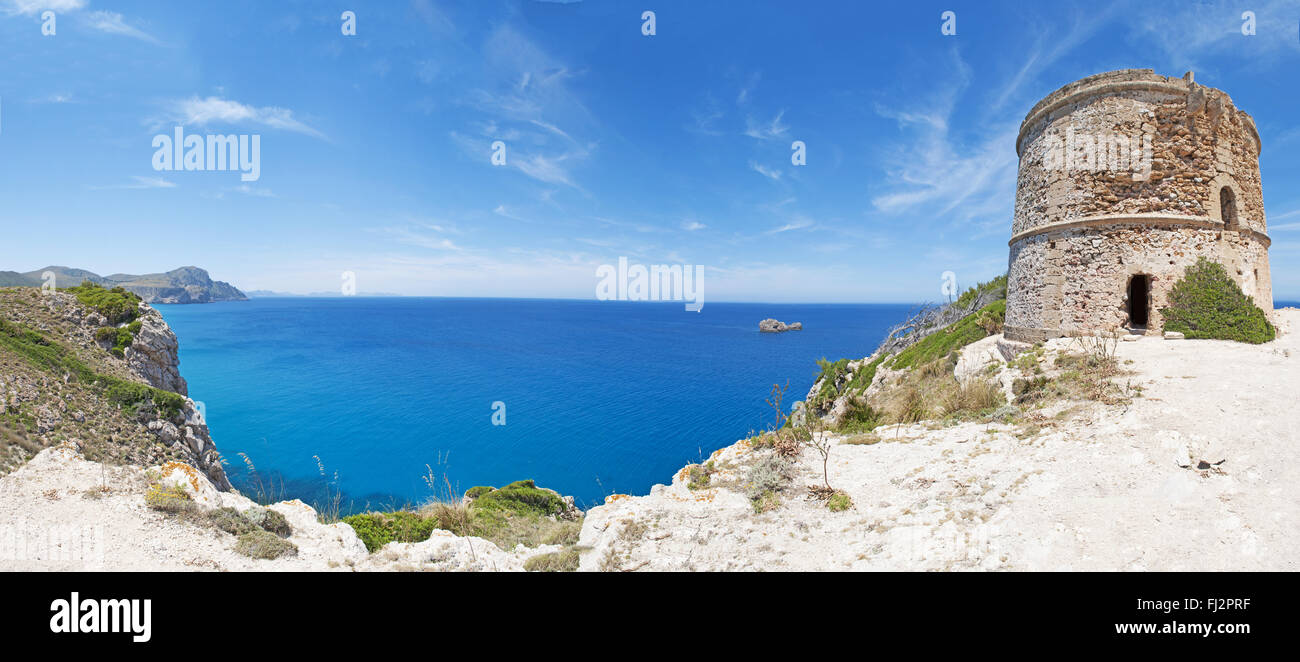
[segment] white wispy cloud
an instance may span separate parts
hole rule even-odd
[[[1012,146],[1018,133],[1018,123],[1005,118],[974,123],[974,130],[959,136],[952,132],[952,115],[971,81],[971,72],[954,49],[949,55],[952,61],[951,79],[933,87],[929,97],[905,108],[876,107],[879,115],[896,120],[902,133],[900,140],[888,150],[881,164],[886,173],[882,191],[872,198],[872,205],[878,211],[893,215],[906,213],[927,220],[974,223],[975,235],[1005,229],[1014,200],[1018,161]]]
[[[783,174],[779,170],[775,170],[751,160],[749,163],[749,167],[756,172],[772,180],[779,180]]]
[[[1244,4],[1233,0],[1205,0],[1195,3],[1179,3],[1169,7],[1141,6],[1142,11],[1135,15],[1125,9],[1124,20],[1135,38],[1154,44],[1166,53],[1166,66],[1203,69],[1205,63],[1220,55],[1234,55],[1257,65],[1258,60],[1293,56],[1300,51],[1300,43],[1297,39],[1295,0],[1258,0]],[[1247,10],[1255,14],[1255,35],[1242,34],[1245,20],[1242,16]]]
[[[155,37],[137,28],[127,24],[121,13],[102,10],[98,10],[88,13],[83,20],[93,29],[110,34],[120,35],[155,43],[159,42]]]
[[[691,111],[692,123],[686,126],[689,131],[703,135],[716,136],[722,135],[723,131],[716,126],[716,122],[723,118],[725,114],[717,100],[710,94],[706,94],[701,107]]]
[[[410,245],[432,250],[457,252],[463,249],[448,238],[442,235],[447,232],[443,227],[436,225],[423,225],[412,227],[394,227],[384,228],[383,231],[396,238],[399,242]]]
[[[5,12],[11,15],[34,15],[49,10],[58,13],[70,12],[84,8],[87,0],[6,0],[3,4]]]
[[[170,104],[168,119],[182,124],[203,126],[214,124],[254,125],[300,133],[324,139],[324,134],[294,117],[293,110],[273,106],[263,107],[256,107],[235,101],[212,96],[201,98],[195,96],[189,98],[175,101]]]
[[[796,218],[784,224],[769,230],[763,234],[777,234],[811,227],[815,224],[811,220],[804,217],[796,217]]]
[[[487,80],[484,85],[467,93],[462,102],[483,113],[487,118],[474,123],[484,138],[504,141],[507,145],[506,165],[540,182],[583,190],[572,170],[592,155],[596,142],[577,137],[596,123],[576,93],[570,89],[569,82],[580,74],[556,59],[511,25],[503,25],[490,33],[481,50]],[[485,146],[453,130],[450,135],[466,154],[477,160],[487,154]]]
[[[681,225],[682,229],[693,232],[707,228],[707,225],[701,223],[695,220],[686,220]]]
[[[765,123],[757,121],[752,117],[746,117],[746,129],[743,135],[762,140],[773,140],[786,136],[790,127],[782,122],[785,112],[784,108],[776,114],[771,121]]]
[[[1276,221],[1294,217],[1300,216],[1300,209],[1298,209],[1273,216],[1269,221]],[[1279,226],[1275,226],[1271,229],[1275,229]]]
[[[132,176],[133,184],[126,184],[103,186],[92,186],[90,190],[140,189],[158,189],[175,188],[176,184],[160,177]]]

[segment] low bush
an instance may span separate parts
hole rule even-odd
[[[1269,321],[1266,313],[1255,304],[1252,298],[1244,294],[1222,265],[1202,257],[1195,264],[1188,267],[1183,278],[1176,282],[1169,294],[1169,306],[1160,310],[1165,321],[1164,330],[1183,333],[1188,339],[1221,339],[1256,344],[1272,341],[1276,336],[1276,330]]]
[[[285,516],[280,512],[267,508],[251,508],[243,514],[246,519],[258,527],[281,537],[288,537],[292,534],[292,530]]]
[[[747,495],[752,501],[761,498],[767,492],[779,493],[792,479],[794,466],[791,461],[776,455],[767,455],[756,462],[751,468],[747,477],[745,486]]]
[[[235,545],[235,552],[256,559],[271,560],[286,556],[296,556],[298,552],[297,546],[291,542],[283,539],[273,533],[259,529],[240,534]]]
[[[166,485],[156,483],[150,486],[145,496],[145,504],[155,510],[171,514],[177,514],[193,510],[197,507],[190,495],[183,487],[177,484]]]
[[[139,296],[120,287],[107,289],[90,281],[84,281],[80,286],[65,289],[75,295],[79,302],[103,315],[109,323],[114,325],[135,320],[139,313],[139,304],[142,300]]]
[[[439,520],[408,511],[395,511],[386,513],[369,513],[353,515],[342,518],[343,522],[351,526],[368,550],[372,553],[390,542],[415,543],[427,540],[434,529],[439,528]]]
[[[224,507],[210,511],[207,515],[208,523],[219,530],[238,536],[258,529],[259,527],[248,519],[235,508]]]
[[[827,501],[827,508],[833,512],[841,512],[852,507],[853,503],[851,498],[846,492],[840,491],[836,491]]]
[[[700,464],[693,464],[688,466],[687,471],[688,489],[693,490],[703,489],[709,487],[711,476],[714,470],[712,460],[702,465]]]

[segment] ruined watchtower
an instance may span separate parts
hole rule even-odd
[[[1018,136],[1019,173],[1009,258],[1006,338],[1028,343],[1069,334],[1130,329],[1138,333],[1159,332],[1170,288],[1201,255],[1220,263],[1259,307],[1272,314],[1272,295],[1267,254],[1268,244],[1258,162],[1261,145],[1252,117],[1235,107],[1225,92],[1196,84],[1190,72],[1181,79],[1157,75],[1151,70],[1130,69],[1099,74],[1068,84],[1039,101],[1026,116]]]

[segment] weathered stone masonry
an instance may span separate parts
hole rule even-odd
[[[1219,90],[1197,85],[1190,73],[1181,79],[1156,75],[1150,70],[1122,70],[1091,76],[1062,87],[1036,104],[1023,122],[1017,142],[1020,165],[1010,250],[1006,330],[1007,339],[1030,342],[1079,333],[1105,332],[1128,328],[1140,333],[1164,328],[1159,310],[1166,305],[1170,288],[1201,255],[1221,263],[1249,296],[1268,313],[1273,312],[1267,236],[1258,161],[1261,144],[1253,120]]]

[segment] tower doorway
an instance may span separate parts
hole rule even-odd
[[[1149,321],[1150,293],[1150,276],[1143,274],[1138,274],[1131,277],[1129,282],[1127,302],[1130,327],[1146,327]]]

